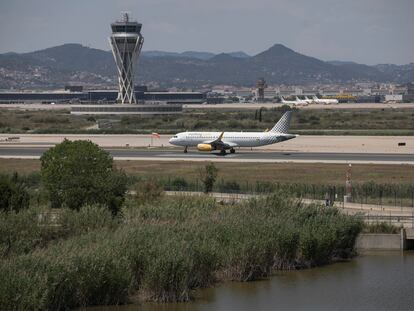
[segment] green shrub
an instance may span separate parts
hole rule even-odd
[[[29,205],[30,197],[25,185],[19,179],[18,175],[16,174],[12,177],[5,175],[0,175],[0,211],[18,211],[27,208]]]
[[[182,191],[187,189],[188,185],[187,181],[182,177],[175,177],[171,182],[170,187],[171,185],[171,190],[176,191]]]
[[[115,170],[113,166],[113,160],[109,153],[101,149],[95,144],[89,141],[74,141],[64,140],[63,142],[50,149],[41,156],[41,176],[46,188],[50,194],[50,199],[53,207],[57,208],[65,206],[72,209],[78,209],[82,206],[88,204],[104,204],[115,214],[120,210],[126,192],[127,180],[126,176],[123,172]]]
[[[214,164],[215,163],[209,163],[203,168],[205,169],[200,168],[199,173],[200,178],[204,186],[204,192],[207,193],[212,192],[214,185],[215,182],[217,178],[218,170]]]

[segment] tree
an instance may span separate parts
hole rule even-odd
[[[29,206],[30,197],[27,191],[25,186],[19,179],[18,175],[14,174],[12,178],[6,175],[0,175],[0,211],[18,211],[25,208]]]
[[[204,192],[206,193],[210,193],[213,189],[214,184],[217,178],[218,173],[218,169],[215,167],[214,163],[210,163],[204,167],[204,169],[200,168],[199,173],[201,180],[204,185]]]
[[[65,139],[61,144],[59,144],[45,152],[41,158],[41,176],[45,186],[49,193],[52,207],[58,208],[64,206],[74,209],[79,209],[84,205],[101,204],[105,205],[116,215],[124,201],[127,188],[127,176],[121,171],[116,170],[113,166],[113,160],[109,153],[101,149],[95,144],[89,141],[70,141]]]

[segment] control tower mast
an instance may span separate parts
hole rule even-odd
[[[134,65],[141,51],[144,41],[144,39],[141,33],[142,24],[134,21],[130,21],[128,13],[122,13],[122,20],[111,23],[112,34],[109,39],[116,64],[118,72],[119,90],[117,102],[124,104],[136,104],[136,101],[134,89]]]
[[[264,78],[261,78],[259,79],[258,79],[256,84],[257,90],[257,101],[260,102],[264,102],[265,100],[265,88],[267,87],[266,80],[265,82]]]

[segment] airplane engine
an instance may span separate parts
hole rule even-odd
[[[215,150],[213,148],[210,144],[199,144],[198,143],[197,148],[199,151],[203,151],[207,152]]]

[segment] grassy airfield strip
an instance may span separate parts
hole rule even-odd
[[[262,131],[273,126],[287,107],[267,109],[261,109],[258,104],[256,110],[221,110],[214,109],[192,110],[185,110],[182,115],[160,116],[154,116],[150,118],[143,118],[139,116],[79,116],[71,115],[69,111],[38,111],[0,110],[0,133],[21,134],[27,133],[40,134],[149,134],[155,131],[161,134],[172,134],[184,131]],[[295,109],[292,119],[291,132],[304,135],[414,135],[414,110],[406,108],[397,109],[384,105],[383,109],[315,109],[311,110]],[[103,127],[99,129],[97,122]]]
[[[220,173],[219,178],[235,180],[242,182],[254,182],[257,180],[275,182],[303,183],[320,184],[339,184],[345,182],[345,176],[347,165],[341,164],[333,164],[279,163],[275,164],[271,163],[262,163],[258,165],[254,163],[227,163],[217,162],[215,164]],[[132,160],[130,161],[114,161],[117,167],[123,169],[126,173],[134,175],[139,174],[145,176],[157,178],[160,177],[173,177],[178,176],[189,179],[198,179],[198,169],[204,166],[205,162],[163,161],[146,161]],[[377,183],[409,184],[413,182],[414,170],[414,166],[408,165],[376,165],[362,164],[353,166],[352,171],[353,176],[352,178],[355,183],[360,183],[373,181]],[[29,159],[0,159],[0,173],[11,173],[16,171],[20,174],[25,174],[40,171],[40,161]]]

